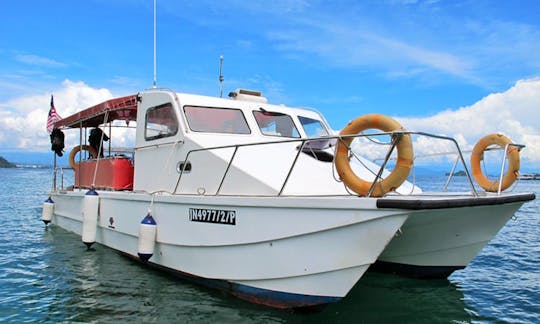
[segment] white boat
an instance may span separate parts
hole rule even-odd
[[[528,173],[524,174],[520,174],[518,177],[518,179],[523,180],[540,180],[540,174],[536,173]]]
[[[161,89],[150,89],[138,94],[106,101],[55,123],[55,127],[62,130],[77,129],[81,142],[70,151],[70,163],[75,172],[74,184],[66,188],[57,185],[55,168],[54,188],[43,208],[43,220],[78,234],[88,247],[96,242],[146,263],[194,281],[226,291],[245,300],[279,308],[301,307],[335,302],[343,298],[376,260],[419,266],[465,266],[497,232],[520,205],[534,198],[534,194],[499,193],[489,194],[469,193],[439,196],[426,195],[406,180],[412,154],[409,133],[401,129],[385,129],[387,125],[367,123],[393,136],[399,154],[398,165],[391,173],[381,168],[379,176],[384,180],[371,183],[374,177],[364,164],[348,163],[348,143],[359,134],[344,132],[334,136],[323,116],[316,111],[270,104],[258,92],[238,90],[230,94],[233,100],[179,93]],[[108,135],[101,135],[101,139],[110,138],[104,157],[99,156],[100,148],[86,145],[86,129],[102,127]],[[132,149],[114,154],[115,135],[134,144]],[[395,128],[394,120],[381,115],[373,115]],[[364,116],[354,121],[370,121],[372,116]],[[438,255],[441,245],[451,251]],[[432,244],[438,250],[428,249],[422,244]],[[422,256],[430,262],[414,263]],[[134,127],[133,132],[125,132],[125,125]],[[85,159],[83,151],[88,151],[91,158]],[[447,238],[439,235],[445,231],[449,233]]]

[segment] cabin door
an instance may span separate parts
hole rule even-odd
[[[138,109],[137,124],[137,141],[135,151],[135,169],[134,190],[157,191],[173,191],[178,175],[176,161],[178,161],[182,151],[183,143],[183,131],[178,106],[173,93],[165,92],[141,93],[141,102]]]

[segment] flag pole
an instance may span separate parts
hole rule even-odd
[[[57,174],[57,161],[56,152],[53,152],[54,159],[53,160],[53,186],[52,190],[54,191],[56,190]]]
[[[53,186],[52,191],[56,191],[57,173],[56,175],[57,169],[57,156],[56,152],[53,152]],[[54,98],[52,93],[51,96],[51,100],[50,105],[49,118],[51,118],[51,111],[54,106]],[[54,123],[53,125],[53,130],[54,128]]]

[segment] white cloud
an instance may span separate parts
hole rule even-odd
[[[412,70],[414,75],[423,74],[433,70],[472,81],[477,81],[472,71],[473,66],[467,59],[443,50],[431,49],[425,46],[415,44],[401,40],[396,36],[387,36],[371,31],[369,27],[364,26],[357,22],[341,22],[303,19],[298,21],[304,26],[289,32],[275,31],[268,34],[269,38],[276,43],[276,48],[287,53],[298,53],[313,54],[324,59],[332,65],[347,67],[372,67],[382,68],[386,76],[398,76],[410,75]]]
[[[464,60],[446,52],[431,50],[410,44],[394,39],[377,35],[366,35],[365,39],[375,45],[380,47],[380,52],[392,53],[390,60],[395,60],[400,57],[410,61],[421,66],[425,66],[454,75],[466,78],[470,78],[469,73],[470,66]],[[366,44],[361,45],[366,47]]]
[[[328,65],[349,68],[376,69],[381,76],[392,78],[411,78],[434,82],[442,82],[441,77],[452,77],[489,89],[500,89],[502,84],[508,80],[529,77],[536,74],[540,66],[539,46],[540,32],[534,21],[530,22],[525,18],[501,16],[496,12],[484,12],[474,3],[463,3],[411,0],[390,0],[374,4],[365,4],[361,2],[336,2],[329,6],[323,3],[312,3],[302,15],[279,15],[278,18],[286,22],[283,26],[277,26],[266,33],[274,47],[288,57],[296,57],[300,60],[320,58]]]
[[[50,140],[46,130],[46,125],[47,117],[50,106],[50,99],[51,93],[44,93],[40,94],[32,95],[17,98],[0,104],[0,149],[7,150],[44,151],[50,150]],[[69,80],[65,80],[59,88],[53,91],[55,106],[59,115],[63,117],[70,115],[84,107],[88,107],[108,99],[113,96],[109,90],[92,88],[83,82],[73,82]]]
[[[30,54],[19,54],[14,58],[18,61],[26,64],[38,66],[55,67],[64,67],[66,64],[57,61],[52,59],[39,56]]]
[[[453,110],[447,110],[432,116],[415,118],[407,117],[395,117],[407,130],[427,132],[456,138],[463,151],[470,150],[481,137],[490,133],[503,133],[517,143],[527,145],[521,154],[523,166],[534,166],[540,164],[540,110],[536,108],[540,100],[540,78],[519,81],[512,87],[504,92],[491,94],[472,105]],[[50,144],[48,135],[45,128],[51,93],[43,93],[19,98],[0,104],[0,150],[13,149],[31,151],[48,151]],[[66,117],[85,107],[110,99],[114,95],[107,89],[98,89],[90,87],[83,82],[75,82],[67,80],[53,92],[58,113],[62,116]],[[453,151],[452,143],[435,141],[425,138],[419,137],[414,140],[415,155],[435,155],[439,153]],[[371,151],[364,148],[363,152],[371,152],[370,158],[384,156],[384,151]],[[439,161],[444,158],[437,156],[431,160]],[[74,137],[68,140],[76,141]],[[120,146],[125,143],[115,143]]]
[[[432,116],[424,117],[405,117],[393,116],[406,130],[429,133],[454,138],[463,152],[465,162],[469,165],[470,153],[478,140],[486,135],[493,133],[501,133],[511,139],[513,143],[526,145],[520,154],[522,170],[537,170],[540,162],[540,111],[537,107],[540,100],[540,78],[531,79],[518,81],[513,87],[504,92],[491,94],[472,105],[453,110],[447,110]],[[445,164],[450,168],[457,158],[457,151],[454,142],[416,135],[412,137],[416,165]],[[375,145],[366,139],[354,142],[354,150],[372,160],[380,162],[390,146]],[[486,154],[486,160],[490,170],[498,170],[502,157],[502,152]],[[390,141],[388,137],[384,139],[376,138],[381,142]]]
[[[423,118],[397,118],[402,125],[408,130],[423,131],[455,137],[463,150],[470,150],[481,137],[491,133],[501,133],[507,136],[515,143],[527,145],[521,153],[522,164],[540,164],[540,111],[537,106],[540,101],[540,78],[526,80],[518,81],[513,87],[504,92],[491,94],[470,106],[460,108],[456,110],[447,110],[432,116]],[[437,152],[450,151],[451,147],[447,144],[441,145],[425,140],[415,140],[415,154],[431,154]]]

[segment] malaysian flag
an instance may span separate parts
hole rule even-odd
[[[55,108],[54,106],[54,102],[53,97],[51,94],[51,98],[50,109],[48,114],[47,125],[47,130],[49,134],[52,132],[54,124],[58,121],[62,119],[57,113]]]

